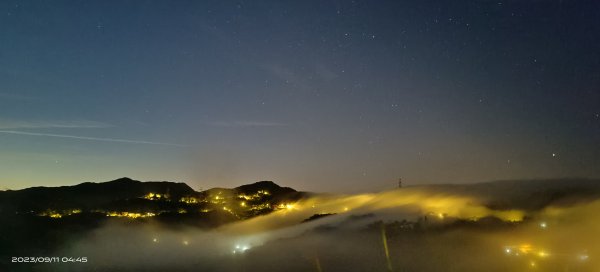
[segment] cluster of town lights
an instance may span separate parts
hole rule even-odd
[[[540,260],[548,258],[554,256],[558,256],[565,257],[578,260],[584,262],[588,260],[590,256],[586,253],[580,254],[553,252],[552,254],[548,251],[544,249],[535,247],[527,243],[523,243],[523,244],[511,246],[505,246],[504,249],[505,254],[511,256],[522,257],[526,256],[532,258],[536,258]],[[539,228],[546,230],[550,225],[546,222],[543,221],[538,224]],[[533,259],[529,263],[530,267],[533,268],[537,266],[537,264]]]

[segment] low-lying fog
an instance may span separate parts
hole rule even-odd
[[[151,223],[110,223],[56,253],[56,256],[86,256],[89,261],[84,264],[47,264],[39,267],[72,271],[342,271],[593,271],[599,267],[600,241],[600,200],[585,198],[551,204],[538,209],[518,209],[527,205],[491,209],[489,194],[463,193],[459,190],[434,189],[423,187],[401,189],[372,194],[350,195],[317,195],[297,203],[290,203],[287,208],[268,215],[210,230],[170,228]],[[335,214],[304,222],[302,221],[316,214]],[[498,200],[514,192],[493,192]],[[540,195],[530,194],[531,202]]]

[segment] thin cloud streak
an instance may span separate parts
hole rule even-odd
[[[106,138],[92,137],[69,135],[58,134],[40,133],[28,132],[20,131],[4,130],[0,130],[0,133],[9,134],[20,135],[35,136],[48,137],[63,138],[83,140],[97,141],[110,142],[124,143],[139,144],[162,145],[168,146],[187,147],[187,145],[178,144],[170,143],[157,142],[137,140],[122,139],[110,138]]]
[[[0,119],[0,129],[27,129],[50,128],[104,128],[113,127],[109,124],[100,122],[84,120],[80,120],[64,121],[60,120],[48,121],[32,121],[20,120]]]

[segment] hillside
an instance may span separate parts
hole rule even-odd
[[[233,220],[242,219],[268,213],[274,210],[290,201],[295,201],[301,198],[304,194],[293,189],[280,186],[270,181],[263,181],[231,189],[223,188],[216,188],[199,192],[194,190],[185,183],[163,182],[143,182],[126,178],[121,178],[116,180],[100,183],[87,182],[72,186],[50,187],[34,187],[21,190],[0,192],[0,214],[40,216],[57,219],[70,216],[85,214],[94,214],[109,217],[118,217],[141,218],[149,217],[166,218],[173,220],[179,215],[183,218],[196,217],[200,218],[205,217],[213,213],[226,214]]]

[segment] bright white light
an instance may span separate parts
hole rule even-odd
[[[241,245],[237,244],[236,243],[235,248],[232,252],[233,254],[242,253],[251,248],[249,247],[251,246],[245,245]]]
[[[545,222],[541,222],[539,225],[540,227],[544,229],[547,228],[547,223]]]
[[[582,261],[585,261],[590,257],[586,254],[581,254],[583,255],[580,255],[579,254],[578,259]]]

